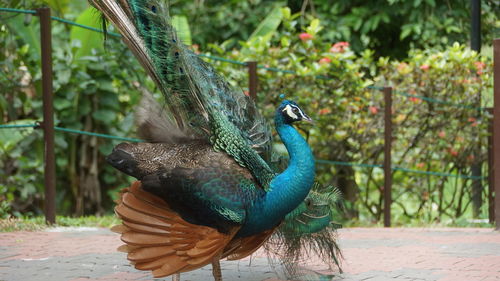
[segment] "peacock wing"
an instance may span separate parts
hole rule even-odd
[[[264,195],[265,191],[257,186],[247,171],[235,163],[227,167],[214,164],[214,167],[201,167],[193,168],[177,167],[168,171],[162,171],[146,176],[142,180],[144,189],[162,199],[185,220],[193,224],[204,225],[217,229],[222,233],[228,233],[233,227],[243,225],[246,219],[246,213],[255,200]]]
[[[271,149],[271,133],[266,121],[258,111],[253,101],[240,90],[233,87],[209,65],[180,41],[171,23],[167,7],[162,0],[89,0],[93,5],[103,13],[105,17],[113,23],[123,36],[124,40],[151,76],[163,94],[171,117],[180,129],[201,138],[214,141],[223,137],[231,139],[231,143],[251,148],[255,153],[259,153],[264,160],[268,160]],[[216,144],[217,148],[224,150],[237,159],[242,157],[249,151],[240,152],[225,144]],[[258,166],[267,165],[264,161],[256,160],[251,157],[250,162],[256,162]],[[250,166],[255,164],[242,162],[240,164]],[[272,173],[267,166],[266,173]]]
[[[135,181],[131,187],[123,190],[115,211],[122,220],[122,224],[111,228],[116,232],[121,233],[121,240],[126,243],[118,249],[128,253],[128,260],[139,270],[151,270],[155,277],[162,277],[199,268],[209,264],[214,258],[218,259],[225,247],[231,240],[240,227],[230,228],[227,233],[221,233],[213,228],[189,223],[182,219],[176,212],[172,211],[165,201],[143,190],[140,181]]]

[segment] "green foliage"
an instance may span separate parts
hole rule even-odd
[[[72,26],[71,29],[70,38],[72,42],[78,41],[79,47],[73,57],[77,60],[85,56],[91,55],[92,50],[103,51],[103,35],[96,32],[76,26]],[[96,28],[101,28],[101,23],[100,25],[99,18],[95,15],[99,13],[95,8],[90,7],[80,14],[76,20],[76,23]]]
[[[194,42],[218,55],[240,61],[257,60],[261,66],[295,71],[297,75],[260,68],[258,104],[270,119],[281,94],[286,93],[287,97],[296,100],[316,122],[315,126],[301,125],[300,129],[304,132],[319,159],[381,165],[383,157],[383,96],[379,90],[366,88],[372,85],[395,87],[393,112],[395,129],[393,165],[421,171],[438,171],[470,175],[472,163],[484,163],[488,114],[469,108],[491,105],[491,61],[463,47],[468,40],[468,1],[445,3],[425,0],[339,1],[332,4],[314,0],[314,8],[299,1],[279,2],[258,0],[246,1],[235,0],[216,5],[209,1],[172,1],[172,15],[183,14],[188,18]],[[111,38],[104,47],[100,34],[53,22],[55,110],[57,126],[123,136],[130,135],[133,125],[132,111],[140,96],[139,84],[154,92],[151,82],[120,41]],[[130,181],[105,163],[104,157],[117,142],[91,137],[57,132],[56,139],[58,213],[102,213],[110,208],[118,189]],[[39,30],[36,18],[29,15],[3,16],[0,26],[0,116],[2,124],[23,124],[41,120],[41,86]],[[0,135],[0,217],[40,214],[43,203],[43,144],[40,130],[29,129],[2,129]],[[461,224],[470,214],[471,180],[419,175],[394,171],[394,219],[400,224],[441,221]],[[346,198],[347,215],[357,217],[363,222],[381,220],[383,175],[380,168],[358,168],[318,164],[318,177],[321,182],[339,187]],[[0,0],[3,6],[32,8],[49,3],[57,15],[98,28],[99,16],[88,11],[82,1],[13,1]],[[483,1],[483,39],[485,43],[498,33],[499,23],[494,1]],[[247,85],[247,70],[243,67],[217,61],[216,67],[236,85]],[[458,108],[448,104],[427,102],[424,98],[462,105]],[[244,40],[239,51],[237,40]],[[278,141],[275,147],[284,152]],[[429,48],[423,52],[414,47]]]
[[[319,18],[325,27],[324,39],[331,42],[346,41],[351,43],[351,49],[359,53],[366,49],[375,50],[375,56],[389,56],[395,58],[405,58],[411,48],[447,47],[455,42],[468,45],[470,38],[470,0],[445,1],[425,0],[393,0],[371,1],[352,0],[328,1],[324,0],[308,1],[278,1],[279,5],[288,6],[293,13],[300,12],[300,18],[296,25],[296,31],[302,29],[312,17]],[[173,14],[182,14],[187,16],[193,29],[194,43],[205,46],[209,43],[225,43],[231,48],[236,46],[236,42],[247,39],[262,21],[263,17],[273,10],[276,1],[254,0],[250,1],[236,0],[222,2],[177,0],[172,2]],[[481,34],[484,46],[490,45],[492,39],[500,36],[500,20],[497,13],[500,8],[498,1],[484,0],[482,4]]]
[[[31,15],[27,15],[23,16],[21,15],[17,15],[9,20],[7,23],[11,30],[21,37],[26,44],[26,48],[30,53],[34,60],[40,60],[40,55],[41,49],[39,37],[39,26],[33,27],[26,24],[27,21],[31,21]]]
[[[191,45],[192,43],[190,28],[187,18],[184,16],[174,16],[176,15],[172,16],[172,24],[181,40],[185,45]]]
[[[282,8],[278,5],[277,4],[274,8],[258,26],[248,39],[250,41],[257,37],[270,37],[274,33],[281,23],[282,18],[283,16],[282,12]]]
[[[59,13],[63,14],[68,10],[69,2],[71,1],[67,0],[42,0],[42,1],[44,4],[49,6]]]
[[[237,41],[248,39],[262,21],[264,16],[269,14],[275,7],[282,4],[284,5],[284,1],[255,0],[247,1],[236,0],[220,2],[221,1],[202,1],[172,0],[170,4],[172,15],[183,15],[187,17],[191,28],[193,43],[204,46],[210,43],[217,42],[221,43],[225,41],[227,46],[233,47],[237,46]]]
[[[53,21],[53,56],[55,125],[62,127],[121,136],[130,135],[133,125],[132,106],[137,104],[140,94],[139,85],[151,85],[144,72],[124,45],[118,40],[109,39],[104,50],[101,34],[95,32],[89,33]],[[112,204],[111,199],[119,187],[124,187],[129,180],[108,167],[104,158],[118,142],[94,137],[57,132],[55,137],[57,166],[57,199],[58,213],[67,214],[86,214],[101,213]],[[42,119],[41,84],[41,72],[38,52],[31,51],[35,34],[37,23],[29,21],[25,23],[19,20],[23,15],[10,18],[0,25],[1,49],[0,55],[2,60],[0,80],[2,84],[0,103],[1,123],[14,124],[32,123]],[[0,200],[9,202],[9,209],[2,205],[0,216],[27,214],[40,214],[43,206],[43,139],[39,130],[27,129],[2,129],[0,137],[0,160],[0,189],[2,193]],[[80,15],[75,15],[82,24],[88,24],[93,21],[98,22],[99,16],[90,10],[86,10]],[[24,25],[22,30],[18,24]]]
[[[251,52],[247,54],[233,50],[226,52],[222,46],[212,46],[217,55],[241,61],[258,60],[264,67],[293,70],[297,75],[260,69],[258,101],[270,119],[274,110],[274,105],[279,103],[279,93],[286,93],[287,98],[296,100],[316,122],[315,126],[300,125],[312,146],[318,159],[371,164],[381,164],[383,160],[383,95],[380,90],[366,88],[371,85],[390,85],[395,88],[393,108],[394,124],[393,162],[395,166],[424,171],[440,171],[450,173],[471,175],[470,167],[474,163],[484,163],[486,158],[484,145],[487,134],[488,114],[473,109],[481,106],[480,94],[487,96],[491,91],[491,61],[469,50],[462,45],[456,44],[443,51],[429,50],[423,51],[415,50],[410,53],[410,59],[403,61],[391,60],[387,58],[373,59],[373,51],[367,50],[358,55],[351,51],[347,43],[339,42],[332,46],[322,35],[323,27],[318,20],[311,20],[301,34],[294,31],[298,18],[285,10],[282,26],[270,42],[255,40],[243,43],[243,47]],[[470,196],[471,180],[442,177],[422,176],[396,171],[394,175],[394,211],[397,222],[408,222],[414,220],[432,221],[470,215]],[[347,208],[349,215],[358,216],[363,220],[380,220],[382,212],[383,174],[380,168],[355,168],[347,166],[318,165],[318,178],[325,184],[332,184],[339,187],[348,201]],[[245,85],[247,80],[246,68],[217,61],[218,70],[233,78],[233,84]],[[452,105],[424,101],[423,98],[446,101]]]
[[[119,223],[119,219],[113,215],[106,216],[89,216],[73,218],[72,217],[56,216],[56,224],[52,227],[103,227],[108,228]],[[40,216],[36,217],[22,217],[18,218],[14,217],[0,219],[0,232],[25,231],[38,231],[43,230],[49,227],[45,222],[45,218]]]
[[[410,60],[403,62],[390,62],[386,59],[380,59],[378,65],[380,74],[376,79],[378,83],[395,86],[396,90],[422,97],[448,102],[455,105],[427,102],[419,98],[396,95],[394,101],[395,151],[394,166],[413,166],[416,170],[429,171],[441,171],[467,175],[471,175],[471,166],[476,163],[486,163],[487,159],[486,143],[488,135],[489,113],[476,109],[488,104],[486,97],[490,96],[492,76],[491,62],[458,44],[454,45],[441,52],[427,50],[410,52]],[[457,218],[470,210],[471,179],[408,177],[406,173],[394,172],[397,186],[394,196],[398,201],[407,202],[403,205],[398,203],[395,207],[400,216],[409,216],[431,221],[447,218]],[[483,209],[484,216],[488,211]],[[434,217],[437,212],[440,217]]]

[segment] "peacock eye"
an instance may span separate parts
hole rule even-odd
[[[299,109],[295,107],[293,107],[292,111],[294,112],[292,113],[298,114],[299,113]]]
[[[311,199],[307,199],[305,203],[306,203],[306,205],[308,208],[312,206],[312,200]]]

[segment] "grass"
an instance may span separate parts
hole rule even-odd
[[[412,220],[408,222],[404,223],[398,220],[392,220],[392,227],[403,227],[434,228],[468,228],[466,227],[475,228],[495,228],[495,225],[490,223],[483,220],[473,220],[462,218],[452,220],[444,220],[440,222],[434,222],[430,223],[425,221],[420,221]],[[368,222],[364,220],[358,220],[353,219],[342,222],[342,226],[345,228],[352,227],[384,227],[383,221],[377,222]]]
[[[96,216],[74,217],[56,216],[56,224],[52,226],[48,226],[45,222],[45,217],[24,217],[20,218],[12,217],[5,219],[0,219],[0,232],[27,231],[38,231],[43,230],[49,227],[101,227],[108,228],[120,222],[120,220],[113,215],[107,215],[103,216]]]
[[[107,228],[120,223],[120,220],[113,215],[107,215],[103,216],[96,216],[74,217],[57,216],[55,227],[100,227]],[[0,219],[0,232],[27,231],[40,231],[52,226],[48,226],[45,222],[44,217],[26,217],[20,218],[12,217],[7,219]],[[393,222],[393,227],[426,227],[430,228],[443,227],[471,227],[494,228],[494,225],[483,221],[473,221],[462,218],[453,221],[451,220],[438,223],[416,222],[407,223],[403,224],[397,221]],[[349,220],[342,223],[343,228],[354,227],[383,227],[383,222],[374,223],[370,223],[366,221],[354,220]]]

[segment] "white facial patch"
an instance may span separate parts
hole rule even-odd
[[[292,107],[291,105],[286,105],[284,109],[283,110],[284,113],[285,111],[287,115],[294,120],[295,120],[299,119],[299,115],[298,117],[293,111],[293,108],[297,108],[301,114],[301,112],[300,109],[296,107]]]

